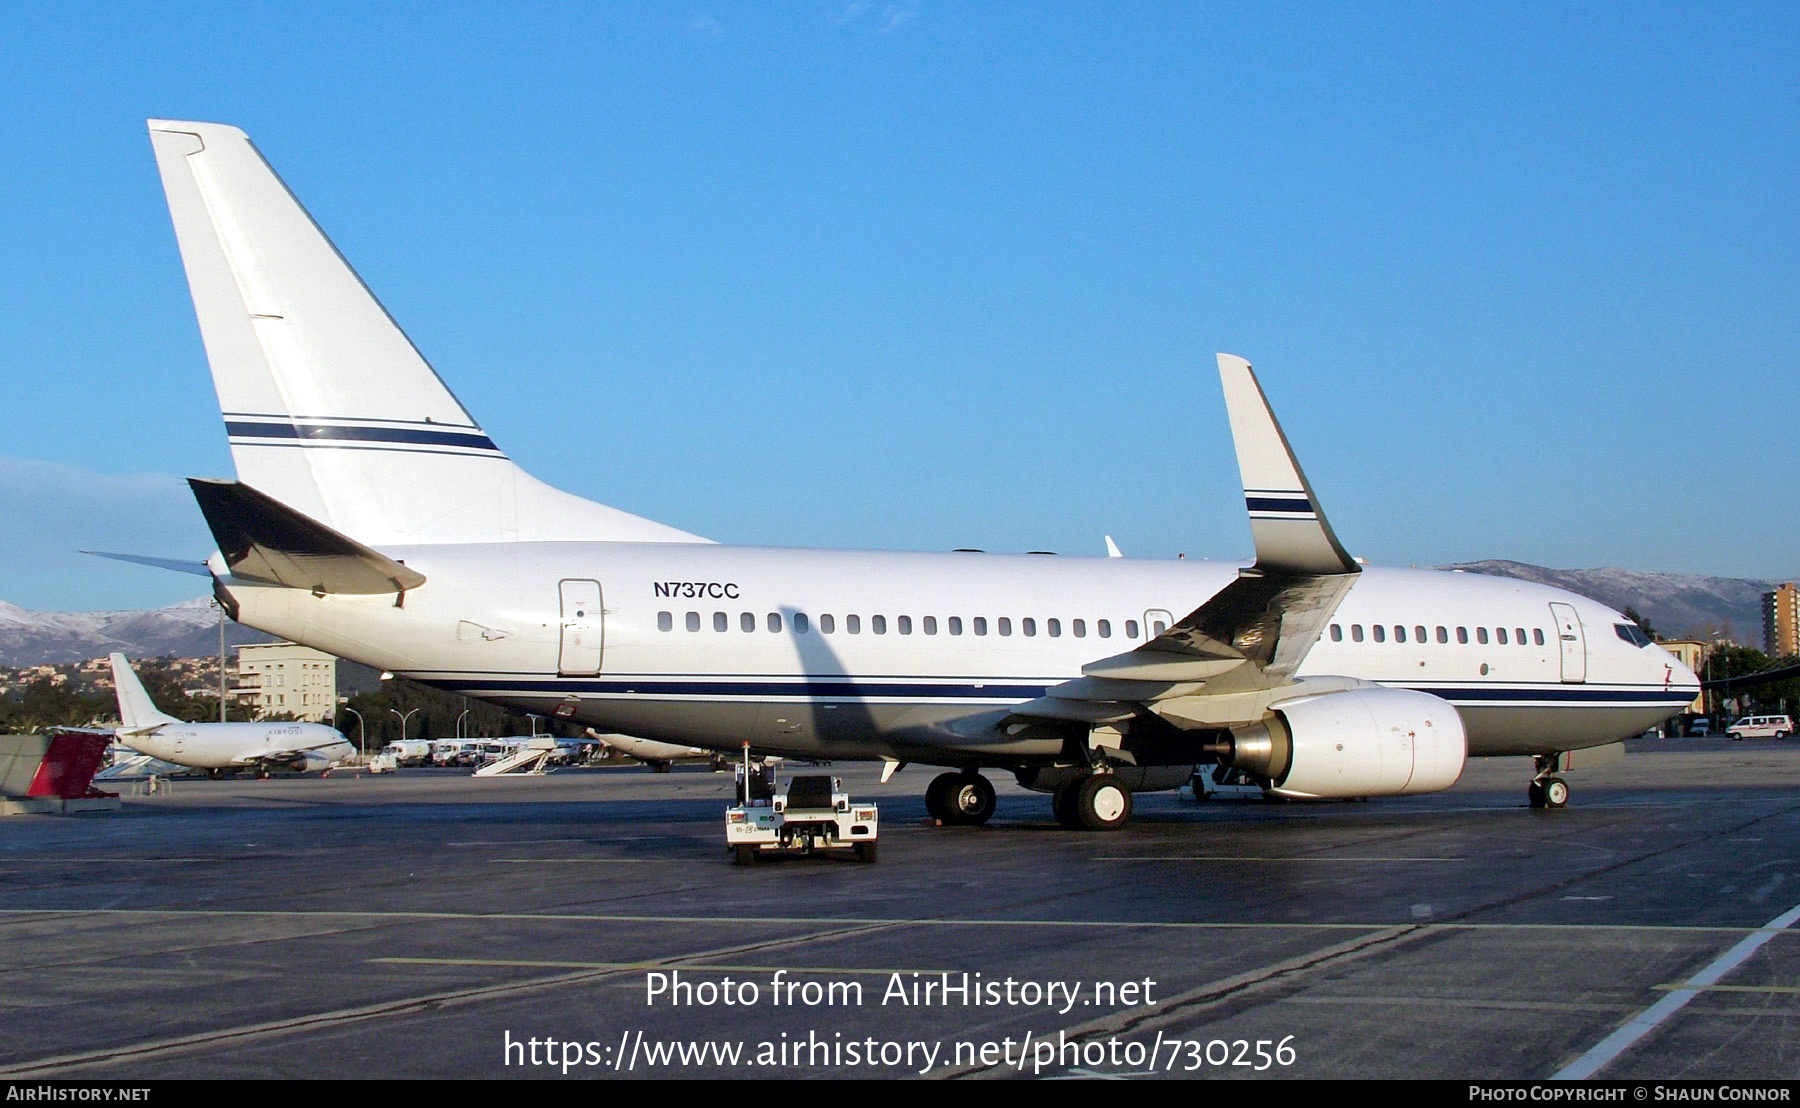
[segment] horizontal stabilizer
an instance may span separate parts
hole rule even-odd
[[[360,595],[399,593],[421,586],[427,578],[410,568],[302,514],[247,485],[234,481],[190,478],[189,483],[230,571],[238,577],[321,593]]]
[[[79,552],[90,555],[210,578],[210,572],[202,560],[168,559],[139,555],[85,550]]]

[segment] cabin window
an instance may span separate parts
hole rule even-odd
[[[861,633],[861,619],[859,615],[852,614],[845,617],[845,628],[848,633],[854,635]]]
[[[1354,623],[1351,627],[1351,638],[1353,642],[1360,643],[1364,641],[1364,631],[1362,625]]]
[[[938,622],[936,617],[932,616],[927,616],[922,619],[923,630],[924,634],[935,636],[938,632]]]
[[[1477,627],[1476,634],[1477,643],[1481,645],[1487,645],[1489,642],[1489,633],[1486,627]]]
[[[1436,634],[1436,641],[1440,644],[1447,644],[1449,640],[1448,631],[1445,626],[1440,625],[1435,628]]]
[[[805,613],[795,612],[792,617],[792,625],[795,632],[802,634],[808,633],[810,629],[809,618]]]
[[[1428,642],[1427,628],[1421,625],[1414,627],[1415,636],[1414,641],[1422,644]]]
[[[1515,628],[1515,640],[1517,644],[1522,646],[1527,644],[1526,630],[1522,628]]]
[[[1509,645],[1508,630],[1502,627],[1496,630],[1497,642],[1500,645]]]
[[[1087,633],[1086,621],[1083,619],[1074,619],[1072,622],[1072,632],[1075,638],[1085,638]]]
[[[757,622],[754,613],[745,612],[740,614],[740,627],[742,631],[747,633],[756,631]]]
[[[973,617],[972,622],[972,627],[973,633],[977,636],[985,636],[988,632],[988,622],[986,617]]]
[[[668,611],[659,611],[657,618],[657,626],[659,631],[666,632],[671,631],[673,626],[673,620],[672,613]]]
[[[1159,636],[1167,630],[1168,626],[1167,622],[1159,619],[1153,622],[1152,629],[1152,634]]]
[[[1384,625],[1372,625],[1372,632],[1373,640],[1377,643],[1382,643],[1386,641],[1386,629]]]
[[[964,630],[963,623],[963,618],[953,616],[948,618],[947,622],[949,634],[953,636],[958,636],[962,635]]]
[[[1062,624],[1060,619],[1056,618],[1051,618],[1046,620],[1046,627],[1049,637],[1061,637],[1062,631]]]
[[[904,635],[911,635],[913,632],[913,622],[912,617],[905,615],[901,615],[896,618],[897,629],[899,634]]]
[[[1465,645],[1469,643],[1469,633],[1466,627],[1459,626],[1456,630],[1457,643]]]
[[[1097,620],[1097,633],[1100,638],[1110,638],[1112,635],[1112,629],[1110,621],[1105,619]]]
[[[1397,643],[1404,643],[1408,640],[1405,625],[1396,625],[1394,628],[1394,641]]]
[[[835,617],[830,614],[822,614],[819,618],[819,623],[820,629],[822,634],[831,634],[835,632],[836,628],[836,624]]]
[[[769,632],[779,634],[782,630],[782,616],[778,613],[768,613],[766,617],[766,627]]]
[[[1544,633],[1541,628],[1533,629],[1533,638],[1536,645],[1541,646],[1547,645]]]
[[[1035,637],[1037,633],[1037,622],[1034,618],[1028,617],[1023,617],[1020,622],[1022,634],[1028,637]]]
[[[686,629],[690,632],[697,632],[701,630],[701,624],[700,613],[691,611],[685,615],[685,623]]]
[[[1125,622],[1126,636],[1129,639],[1136,640],[1139,636],[1139,627],[1138,622],[1134,619],[1130,619]]]
[[[999,617],[997,621],[997,630],[999,635],[1004,636],[1010,636],[1012,633],[1012,620],[1008,617]]]
[[[871,617],[871,629],[875,635],[884,635],[887,633],[887,618],[883,615],[875,615]]]
[[[715,612],[712,618],[713,630],[716,632],[726,632],[729,628],[729,618],[726,612]]]
[[[1343,633],[1341,625],[1335,624],[1330,625],[1330,630],[1329,630],[1331,641],[1336,642],[1343,642]]]

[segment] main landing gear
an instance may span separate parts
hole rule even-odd
[[[1070,830],[1107,831],[1122,828],[1129,822],[1132,809],[1132,792],[1111,773],[1096,772],[1069,779],[1054,791],[1052,805],[1058,824]]]
[[[928,786],[925,799],[929,814],[943,825],[979,826],[985,824],[994,813],[997,801],[993,785],[977,771],[947,772],[938,776]]]
[[[1559,767],[1560,755],[1540,755],[1535,758],[1536,772],[1528,788],[1528,797],[1531,808],[1561,809],[1567,806],[1570,793],[1567,783],[1561,778],[1553,775]]]

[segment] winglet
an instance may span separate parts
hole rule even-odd
[[[1246,359],[1221,352],[1217,359],[1256,549],[1256,566],[1259,570],[1320,575],[1355,574],[1360,568],[1336,538]]]

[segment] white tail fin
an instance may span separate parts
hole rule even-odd
[[[145,732],[167,724],[180,722],[176,718],[159,712],[124,654],[115,652],[109,655],[113,672],[122,724],[121,732],[128,734]]]
[[[705,541],[694,535],[560,492],[520,471],[486,436],[241,131],[219,124],[152,120],[150,132],[240,480],[333,529],[370,545],[550,540]]]

